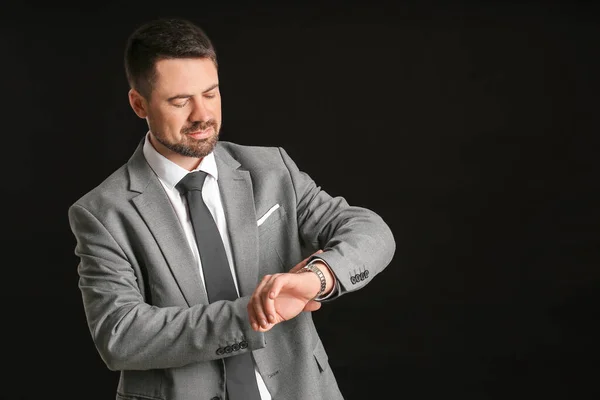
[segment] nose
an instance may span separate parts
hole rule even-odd
[[[211,119],[212,117],[211,113],[209,109],[202,99],[194,99],[192,103],[193,107],[188,119],[192,122],[205,122]]]

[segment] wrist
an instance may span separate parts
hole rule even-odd
[[[329,285],[324,272],[317,264],[316,260],[311,262],[296,272],[299,273],[307,273],[314,274],[318,279],[319,286],[318,291],[312,298],[312,300],[321,296],[326,293]]]

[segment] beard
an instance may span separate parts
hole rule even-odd
[[[175,143],[167,141],[162,134],[154,132],[154,136],[158,142],[170,150],[178,154],[186,157],[203,158],[212,152],[217,144],[220,132],[220,128],[215,120],[210,120],[205,122],[197,122],[188,127],[181,130],[183,137],[182,141]],[[204,139],[195,139],[187,135],[196,131],[208,129],[210,126],[214,129],[214,134],[208,138]]]

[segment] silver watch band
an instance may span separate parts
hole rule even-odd
[[[313,261],[308,264],[298,271],[298,273],[307,272],[313,272],[319,277],[321,286],[319,291],[314,298],[321,296],[324,292],[326,288],[326,280],[324,275],[322,271],[316,266],[314,264],[315,261]]]

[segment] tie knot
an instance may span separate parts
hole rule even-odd
[[[203,171],[195,171],[188,174],[177,183],[176,188],[180,193],[184,194],[192,190],[196,190],[201,191],[206,177],[207,173]]]

